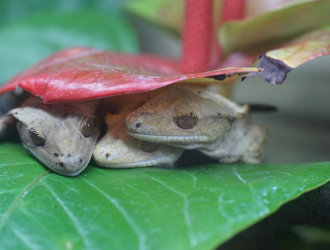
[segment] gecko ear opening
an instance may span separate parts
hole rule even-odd
[[[208,95],[214,100],[221,104],[222,110],[222,115],[230,119],[234,120],[241,117],[245,114],[248,113],[249,109],[248,105],[240,105],[229,99],[216,93],[212,92],[208,92]]]
[[[241,117],[249,112],[249,106],[247,105],[239,105],[235,103],[228,99],[225,99],[224,104],[226,104],[226,111],[222,116],[227,118],[229,120],[233,121],[237,119],[240,119]]]
[[[238,106],[238,110],[237,108],[235,115],[233,116],[238,119],[242,117],[243,115],[247,114],[249,110],[249,106],[247,105],[240,106],[236,105]]]

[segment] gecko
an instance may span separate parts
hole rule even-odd
[[[84,102],[44,104],[41,98],[32,95],[21,106],[10,111],[9,114],[14,116],[17,119],[16,126],[22,142],[23,146],[31,152],[31,154],[50,169],[62,175],[73,176],[77,175],[85,169],[89,162],[100,131],[98,119],[96,116],[96,111],[100,101],[96,100]]]
[[[95,161],[99,166],[115,168],[125,168],[155,166],[172,166],[175,161],[182,155],[183,149],[140,140],[130,136],[126,132],[124,128],[124,121],[127,114],[137,107],[143,104],[149,97],[150,93],[140,93],[142,94],[107,98],[100,100],[70,103],[43,104],[41,99],[32,95],[21,107],[11,110],[6,117],[14,116],[17,121],[17,128],[23,145],[34,156],[46,166],[50,169],[62,175],[73,176],[77,175],[86,168],[91,158],[92,154]],[[108,129],[101,139],[97,142],[100,131],[100,120],[105,116]]]
[[[94,150],[93,158],[97,165],[109,168],[129,168],[142,167],[161,166],[172,167],[182,154],[184,150],[183,149],[157,143],[150,142],[134,138],[127,133],[124,126],[126,116],[137,108],[141,106],[149,100],[157,91],[155,91],[138,93],[113,97],[104,99],[101,105],[101,117],[105,116],[105,122],[107,126],[106,132],[97,143]]]
[[[240,161],[248,163],[259,163],[263,159],[267,135],[267,131],[263,126],[253,124],[249,112],[247,105],[239,105],[217,94],[207,90],[203,87],[196,85],[177,84],[176,86],[172,86],[165,88],[140,107],[127,116],[125,122],[125,126],[128,133],[132,136],[139,139],[156,143],[163,143],[168,145],[185,149],[195,149],[200,151],[211,158],[217,159],[223,163],[231,163]]]
[[[246,105],[239,105],[217,94],[195,85],[176,85],[149,92],[108,98],[84,102],[49,104],[43,104],[40,98],[32,96],[20,107],[12,110],[8,113],[17,119],[17,128],[24,146],[38,159],[50,169],[62,175],[75,176],[85,169],[92,156],[98,165],[111,168],[124,168],[166,165],[171,166],[182,154],[184,149],[197,149],[212,158],[219,159],[220,162],[227,163],[239,161],[257,163],[262,160],[267,133],[264,127],[252,123]],[[100,132],[100,121],[106,112],[105,119],[107,126],[107,131],[97,143]]]
[[[161,166],[172,167],[182,154],[184,150],[180,148],[173,147],[168,145],[150,142],[137,139],[127,134],[124,124],[126,116],[132,111],[126,108],[117,114],[106,113],[105,118],[107,126],[107,130],[103,137],[98,141],[94,149],[93,158],[97,165],[109,168],[125,168],[148,167]]]

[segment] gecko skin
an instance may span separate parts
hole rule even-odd
[[[126,116],[129,113],[123,111],[119,114],[107,114],[105,118],[107,125],[107,132],[98,142],[94,150],[93,157],[97,165],[110,168],[131,168],[140,167],[163,166],[172,166],[179,158],[183,154],[183,149],[161,144],[140,140],[128,135],[125,129],[124,124]]]
[[[17,127],[23,146],[27,149],[39,160],[50,169],[60,174],[70,176],[75,176],[85,169],[89,162],[100,130],[97,119],[95,117],[96,109],[100,101],[99,100],[84,102],[67,103],[47,104],[43,104],[41,99],[32,95],[21,107],[14,109],[9,112],[17,119]]]
[[[247,111],[248,107],[238,105],[229,100],[195,85],[178,85],[167,87],[159,90],[140,94],[107,98],[102,101],[102,105],[106,110],[106,121],[108,129],[104,137],[98,142],[93,155],[95,160],[99,165],[111,168],[115,167],[124,168],[166,165],[172,165],[181,155],[184,149],[197,149],[212,158],[218,159],[222,162],[227,163],[238,161],[257,163],[262,160],[266,138],[266,131],[264,127],[252,124]],[[92,155],[100,131],[96,111],[101,100],[84,102],[51,104],[43,104],[40,98],[32,96],[21,106],[8,113],[12,115],[18,120],[17,127],[23,144],[32,154],[49,168],[62,175],[75,176],[85,169]],[[97,115],[101,117],[104,111]]]
[[[128,114],[140,106],[148,100],[151,92],[134,95],[120,96],[121,97],[110,98],[104,101],[102,105],[106,113],[105,119],[107,126],[107,131],[103,137],[98,142],[94,150],[93,158],[98,165],[109,168],[127,168],[159,166],[172,166],[183,153],[183,149],[161,144],[140,140],[128,135],[125,129],[125,119]],[[107,110],[110,106],[110,112]]]
[[[153,97],[145,104],[128,115],[125,122],[127,132],[132,136],[139,139],[157,143],[163,143],[169,145],[186,149],[197,149],[212,158],[219,159],[220,162],[227,163],[239,161],[251,163],[259,163],[263,157],[267,133],[265,128],[261,126],[252,124],[248,112],[248,105],[241,106],[215,93],[208,91],[204,88],[194,85],[183,85],[170,86],[165,88]]]

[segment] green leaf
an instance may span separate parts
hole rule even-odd
[[[40,60],[50,54],[58,50],[73,46],[87,46],[105,49],[129,52],[138,52],[138,43],[134,31],[124,18],[119,15],[107,15],[101,12],[93,11],[80,11],[82,12],[66,13],[42,12],[6,26],[0,29],[0,53],[1,57],[0,66],[1,71],[0,82],[7,80],[15,74]]]
[[[219,34],[219,38],[221,45],[227,54],[240,50],[259,49],[269,45],[273,46],[281,42],[286,41],[294,37],[318,28],[324,25],[330,24],[329,13],[330,1],[322,0],[320,1],[303,1],[288,5],[285,7],[268,12],[239,21],[233,21],[225,23],[221,28]]]
[[[160,169],[156,168],[113,170],[97,168],[92,165],[78,177],[65,177],[50,173],[28,154],[20,145],[12,143],[2,143],[0,147],[0,237],[1,247],[5,249],[154,249],[209,249],[214,248],[247,227],[278,209],[282,204],[328,181],[330,174],[330,163],[325,163],[294,165],[246,165],[242,164],[224,165],[209,162],[203,165],[170,169]]]

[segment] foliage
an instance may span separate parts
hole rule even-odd
[[[259,1],[247,1],[246,10],[254,8],[256,13],[249,13],[245,19],[239,20],[230,20],[223,23],[218,28],[218,41],[226,57],[224,57],[217,67],[249,65],[261,54],[271,53],[272,49],[276,49],[277,57],[271,57],[267,64],[262,64],[264,72],[259,75],[266,80],[276,84],[280,84],[286,79],[286,74],[299,65],[315,58],[329,54],[328,50],[320,52],[318,46],[304,46],[310,36],[310,43],[314,43],[315,40],[327,49],[330,44],[330,40],[322,38],[329,36],[329,30],[323,27],[330,27],[330,20],[328,16],[328,10],[330,7],[330,1],[323,0],[317,1],[306,1],[295,0],[291,1],[279,1],[278,6],[268,6],[272,3],[262,3]],[[139,0],[129,3],[128,8],[133,13],[165,27],[178,33],[182,33],[184,15],[182,3],[185,0],[180,0],[179,8],[174,11],[173,7],[176,1],[170,0],[155,0],[149,9],[150,0]],[[296,56],[291,56],[291,62],[289,66],[286,63],[288,47],[293,39],[297,39],[295,42],[297,46],[301,46],[300,50],[295,50]],[[319,30],[322,32],[322,36],[316,38],[313,34]],[[283,75],[274,80],[272,71],[276,74]],[[262,8],[256,8],[257,4],[270,11],[263,11]],[[222,10],[220,5],[217,9]],[[301,35],[303,38],[296,38]],[[301,58],[305,54],[309,55]],[[278,67],[279,62],[282,67]],[[261,63],[257,65],[261,68]]]
[[[211,249],[257,221],[275,211],[284,203],[328,181],[330,173],[330,164],[280,165],[247,165],[239,164],[223,166],[215,163],[206,163],[197,165],[183,166],[177,169],[160,169],[152,168],[117,170],[99,169],[92,165],[78,177],[65,177],[49,172],[20,146],[16,144],[7,143],[0,146],[1,169],[0,184],[1,203],[0,236],[1,246],[5,249],[119,249]]]
[[[234,67],[192,74],[183,74],[178,71],[179,63],[175,60],[145,55],[135,55],[104,51],[91,48],[79,47],[75,47],[58,52],[43,60],[39,63],[17,75],[0,88],[0,94],[6,91],[13,90],[19,87],[37,96],[42,97],[44,103],[67,101],[80,101],[111,96],[114,95],[132,93],[151,90],[181,81],[189,82],[194,81],[198,81],[198,83],[215,83],[217,78],[226,78],[227,75],[252,73],[260,70],[254,67]]]
[[[97,249],[116,248],[130,249],[140,248],[187,249],[185,248],[206,249],[213,248],[275,211],[283,204],[329,181],[330,164],[324,163],[293,165],[250,165],[238,164],[225,166],[212,162],[204,162],[197,164],[180,162],[177,169],[147,169],[107,170],[94,167],[92,163],[80,176],[73,178],[60,176],[49,172],[38,162],[29,155],[18,142],[11,143],[7,142],[0,145],[0,235],[1,247],[9,249],[34,249],[55,248]],[[57,1],[46,7],[41,0],[30,2],[2,0],[0,11],[3,25],[0,30],[1,78],[2,82],[19,71],[31,65],[56,50],[75,45],[81,45],[130,52],[137,52],[138,48],[134,33],[122,14],[117,11],[115,15],[105,15],[101,1],[68,4],[67,1]],[[30,15],[36,7],[45,6],[44,10]],[[12,23],[8,23],[19,16],[24,19]],[[121,6],[121,1],[110,1],[117,6]],[[23,13],[18,13],[19,9],[24,9]],[[93,10],[84,10],[92,6]],[[23,4],[30,7],[21,8]]]

